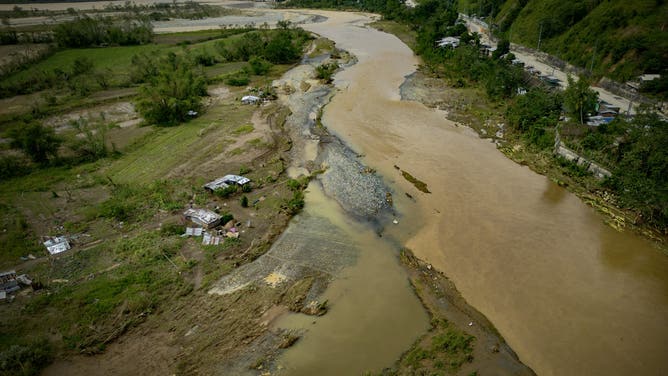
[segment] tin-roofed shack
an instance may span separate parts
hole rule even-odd
[[[0,273],[0,291],[1,291],[7,294],[10,294],[20,289],[20,287],[18,284],[16,272],[13,270],[9,271]]]
[[[70,244],[65,236],[58,237],[50,237],[43,243],[46,248],[51,255],[57,254],[68,250],[71,248]]]
[[[201,226],[208,229],[215,227],[219,225],[222,217],[216,213],[212,211],[205,209],[192,209],[187,209],[184,213],[184,217],[188,220],[200,225]]]
[[[204,188],[212,192],[218,189],[224,189],[232,185],[244,186],[252,181],[246,177],[235,175],[227,175],[217,179],[204,185]]]

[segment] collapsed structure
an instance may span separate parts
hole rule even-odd
[[[219,225],[222,218],[221,216],[214,212],[206,209],[198,209],[190,208],[185,211],[184,214],[185,219],[193,222],[203,227],[203,228],[210,229]]]
[[[224,189],[232,185],[243,186],[251,182],[251,180],[245,177],[237,175],[225,175],[225,176],[217,179],[204,185],[204,188],[212,192],[218,189]]]

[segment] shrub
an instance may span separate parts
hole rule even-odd
[[[28,123],[20,124],[9,130],[9,136],[12,138],[11,145],[22,150],[36,163],[46,163],[50,157],[56,157],[58,149],[62,141],[55,133],[54,129],[34,121]]]
[[[249,59],[250,70],[253,74],[258,75],[265,75],[271,69],[272,65],[270,62],[263,58],[254,56]]]
[[[0,158],[0,179],[3,180],[11,178],[28,174],[30,172],[30,168],[28,164],[25,159],[19,156],[15,155],[5,155]]]
[[[218,189],[217,188],[214,192],[215,194],[222,198],[227,198],[237,192],[238,188],[236,185],[231,185],[224,188]]]
[[[170,224],[163,224],[160,230],[161,234],[164,235],[168,236],[173,235],[180,235],[185,233],[185,226],[180,224],[172,223],[168,223]]]
[[[225,224],[234,219],[234,217],[232,214],[228,213],[224,213],[221,217],[221,224]]]
[[[45,339],[27,345],[12,345],[7,349],[0,353],[0,374],[7,375],[21,375],[25,376],[36,375],[45,367],[52,362],[53,356],[51,344]]]
[[[217,62],[216,58],[212,55],[206,52],[202,52],[198,54],[193,58],[195,64],[205,66],[212,66],[216,64]]]
[[[61,23],[54,28],[54,39],[60,46],[76,48],[96,46],[107,44],[126,45],[133,45],[149,43],[153,37],[152,25],[147,18],[138,16],[134,18],[128,17],[121,20],[114,20],[110,17],[105,17],[93,18],[86,16],[78,17],[72,21]]]
[[[240,201],[240,205],[245,208],[248,207],[248,197],[245,195],[241,197]]]
[[[246,74],[241,72],[237,72],[237,73],[232,75],[228,77],[225,81],[226,84],[232,86],[243,86],[247,85],[250,81],[250,78]]]
[[[327,83],[331,83],[333,74],[335,73],[338,68],[338,64],[334,63],[330,63],[326,64],[322,64],[316,67],[316,78],[320,79]]]
[[[147,121],[158,125],[169,126],[174,125],[192,118],[192,114],[199,112],[201,108],[201,97],[206,95],[206,79],[201,71],[193,69],[192,65],[185,59],[170,52],[166,57],[160,61],[156,76],[149,78],[147,83],[140,88],[137,104],[137,109]]]
[[[72,75],[76,76],[90,72],[94,66],[94,62],[90,59],[84,56],[78,57],[74,60],[72,70]]]

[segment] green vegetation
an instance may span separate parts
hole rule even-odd
[[[26,124],[20,124],[11,129],[8,134],[11,139],[11,146],[18,148],[25,152],[35,163],[44,164],[50,160],[48,159],[57,157],[57,152],[62,140],[56,136],[54,129],[34,121]]]
[[[505,117],[510,127],[517,132],[523,135],[527,141],[541,149],[550,149],[554,144],[554,137],[556,128],[562,109],[562,97],[561,93],[554,91],[550,91],[541,87],[531,87],[525,96],[519,96],[513,103],[509,105],[506,111]]]
[[[582,125],[596,104],[596,93],[590,90],[585,79],[572,85],[563,95],[539,86],[518,66],[511,64],[513,57],[509,52],[509,41],[525,43],[530,47],[542,23],[544,48],[551,53],[561,52],[569,54],[568,59],[582,66],[592,60],[592,49],[598,48],[593,62],[599,71],[624,80],[642,71],[656,72],[665,70],[668,37],[657,23],[668,5],[645,0],[637,7],[623,1],[578,3],[549,0],[472,0],[459,2],[459,9],[472,14],[491,15],[494,20],[504,22],[498,31],[503,38],[497,51],[489,57],[481,48],[478,35],[468,33],[465,26],[457,22],[457,11],[453,3],[430,0],[422,1],[413,9],[393,1],[378,1],[290,0],[286,6],[345,9],[357,9],[381,13],[384,19],[380,25],[415,43],[410,44],[425,63],[425,72],[444,79],[454,88],[470,87],[484,90],[493,113],[505,113],[510,128],[506,139],[526,140],[531,158],[541,160],[539,170],[556,168],[589,191],[608,190],[619,197],[619,204],[641,215],[636,222],[649,224],[663,233],[668,223],[664,210],[666,182],[654,172],[663,171],[655,161],[664,161],[662,152],[654,152],[656,157],[648,158],[640,150],[656,150],[638,130],[665,128],[665,121],[649,122],[645,116],[628,123],[620,120],[614,125],[590,129]],[[616,174],[609,182],[597,182],[589,178],[589,173],[579,166],[561,162],[550,153],[559,126],[561,139],[572,149],[602,164]],[[461,42],[458,48],[438,48],[435,41],[446,36],[459,36]],[[578,124],[559,124],[559,117],[564,107]],[[660,98],[663,80],[644,87]],[[643,194],[629,195],[633,181],[644,186],[635,190]],[[527,88],[527,95],[517,95],[518,88]],[[631,159],[624,162],[623,153],[635,150],[626,156]],[[583,48],[582,41],[590,41],[589,47]],[[522,26],[532,19],[533,26]],[[519,163],[527,163],[521,157]]]
[[[311,177],[303,177],[299,179],[290,179],[287,181],[287,185],[293,193],[292,198],[287,200],[282,206],[283,210],[285,210],[288,214],[292,215],[296,214],[303,209],[305,203],[304,198],[304,191],[308,185]]]
[[[7,375],[15,375],[28,376],[37,375],[46,366],[52,362],[53,355],[51,346],[47,339],[42,339],[26,343],[25,345],[19,345],[15,344],[9,347],[10,348],[0,354],[0,374]]]
[[[454,372],[460,369],[463,364],[472,361],[473,343],[476,338],[453,327],[444,319],[440,319],[433,325],[436,332],[431,339],[429,348],[424,348],[418,345],[408,352],[401,361],[402,365],[408,366],[414,370],[419,370],[424,368],[441,370],[449,372]]]
[[[192,63],[187,59],[171,52],[157,63],[155,75],[146,79],[149,81],[140,88],[137,104],[137,108],[147,122],[159,125],[168,126],[179,124],[195,116],[202,110],[200,98],[206,95],[206,81],[202,72],[195,69]]]
[[[401,169],[401,173],[404,178],[411,183],[419,190],[424,193],[432,193],[428,190],[427,185],[427,184],[420,180],[416,178],[406,171],[402,170]]]
[[[573,117],[577,119],[581,124],[585,124],[585,119],[586,115],[595,111],[598,101],[598,93],[591,89],[589,83],[586,79],[582,78],[576,82],[570,75],[568,78],[568,86],[564,92],[564,105],[567,112]]]
[[[54,38],[57,44],[62,47],[78,48],[105,45],[132,45],[145,44],[151,42],[153,36],[152,27],[149,19],[140,17],[125,17],[120,20],[116,20],[110,17],[98,18],[92,18],[87,16],[83,16],[71,21],[58,24],[54,30]]]
[[[339,69],[338,64],[334,62],[329,63],[325,63],[320,65],[316,67],[316,78],[320,79],[326,83],[331,83],[333,74]]]
[[[540,39],[540,48],[577,66],[592,70],[596,76],[608,76],[616,80],[623,82],[643,73],[665,73],[668,68],[668,31],[663,27],[668,9],[668,4],[662,1],[646,0],[632,2],[621,0],[604,1],[598,0],[586,1],[532,0],[460,0],[459,9],[465,13],[489,16],[488,23],[493,24],[497,33],[512,38],[512,42],[536,48]]]
[[[607,184],[618,193],[621,203],[625,206],[639,210],[641,216],[640,221],[660,225],[665,229],[668,224],[668,151],[666,147],[668,143],[668,123],[662,120],[655,114],[643,113],[628,124],[620,142],[616,149],[611,151],[612,155],[616,157],[618,162],[613,176]],[[598,131],[610,135],[615,135],[616,131],[605,128]],[[602,149],[615,144],[608,141],[602,143]]]
[[[253,65],[261,69],[266,65],[259,58],[263,59],[273,64],[281,64],[292,63],[298,60],[301,56],[301,52],[305,43],[311,38],[304,30],[296,28],[292,28],[289,22],[283,22],[277,30],[259,30],[246,33],[237,38],[230,38],[216,43],[216,49],[225,61],[248,61],[255,57]]]
[[[0,265],[28,273],[36,284],[36,291],[23,290],[12,303],[3,305],[0,335],[0,374],[36,374],[54,358],[104,351],[106,346],[135,326],[170,309],[193,291],[202,296],[213,281],[268,249],[268,240],[254,245],[253,240],[275,235],[275,226],[282,226],[288,218],[281,205],[297,196],[284,183],[263,186],[280,178],[285,167],[275,139],[258,135],[250,120],[257,107],[240,105],[235,97],[243,90],[218,85],[222,73],[241,70],[262,98],[275,98],[275,92],[266,86],[291,66],[269,62],[269,56],[284,63],[284,58],[268,52],[241,63],[225,61],[214,47],[216,42],[231,43],[249,33],[263,36],[269,47],[275,35],[283,44],[287,39],[300,56],[309,35],[286,24],[281,30],[234,30],[166,36],[164,44],[65,49],[2,78],[3,96],[43,91],[16,99],[30,104],[5,110],[0,117],[0,133],[7,141],[0,149],[1,244]],[[199,207],[228,206],[230,213],[222,212],[224,222],[252,204],[255,218],[241,239],[227,240],[219,246],[201,246],[198,240],[180,237],[185,228],[180,211],[189,204]],[[203,192],[203,179],[236,170],[258,183],[239,188],[239,196],[226,199]],[[69,235],[73,250],[47,259],[42,236]],[[179,127],[142,127],[125,120],[134,120],[130,99],[149,122]],[[218,84],[211,92],[231,90],[232,96],[216,94],[206,108],[199,102],[211,82]],[[237,138],[252,154],[237,153],[231,162],[226,158]],[[285,110],[274,104],[265,110],[284,114]],[[179,117],[193,110],[198,116]]]

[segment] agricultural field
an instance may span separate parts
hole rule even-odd
[[[297,196],[285,173],[290,142],[282,126],[289,111],[278,103],[271,82],[292,67],[311,37],[286,24],[280,31],[241,29],[162,34],[149,44],[79,48],[58,48],[43,58],[3,77],[0,122],[0,201],[2,222],[0,268],[30,276],[34,288],[24,288],[12,297],[12,303],[0,305],[0,374],[21,369],[22,374],[35,374],[56,359],[103,352],[114,341],[148,321],[157,326],[162,318],[180,313],[194,301],[202,302],[202,309],[188,309],[185,314],[196,318],[205,308],[231,304],[228,298],[204,299],[208,287],[225,273],[263,254],[294,212],[288,203]],[[224,238],[219,245],[202,245],[202,238],[182,237],[188,225],[181,214],[189,207],[213,209],[238,231],[239,237]],[[207,192],[202,185],[228,173],[249,177],[252,183],[241,191]],[[244,53],[230,56],[251,39],[270,46],[277,37],[295,55],[265,53],[255,45],[253,57]],[[51,256],[41,243],[51,236],[67,236],[72,250]],[[238,319],[247,318],[264,300],[249,298],[238,310]],[[250,94],[262,97],[261,104],[241,104],[240,97]],[[248,331],[223,339],[234,349]],[[176,112],[154,105],[164,100],[186,110]],[[171,90],[173,84],[182,85],[180,90]],[[181,361],[190,364],[187,354]]]

